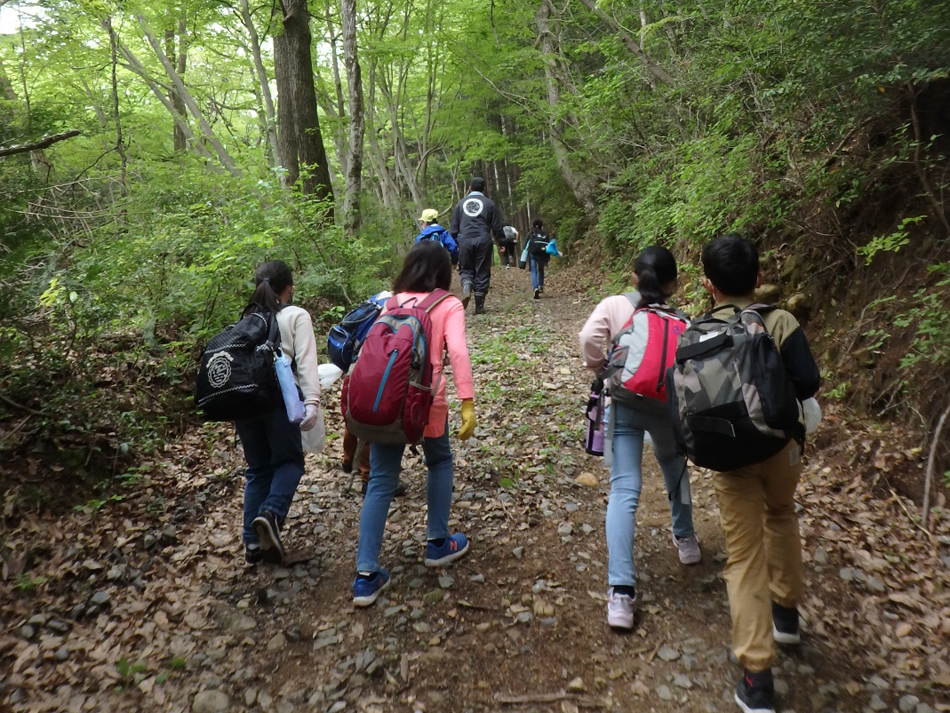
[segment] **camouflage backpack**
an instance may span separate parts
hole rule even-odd
[[[761,314],[773,308],[767,305],[755,304],[743,309],[734,306],[734,314],[726,318],[715,317],[710,313],[694,321],[679,337],[675,361],[667,374],[667,395],[675,437],[680,448],[694,464],[721,472],[733,470],[767,459],[782,449],[790,438],[802,438],[804,434],[798,419],[798,406],[793,387],[786,373],[779,349],[768,332]]]

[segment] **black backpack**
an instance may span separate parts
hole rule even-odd
[[[275,357],[280,348],[281,339],[276,315],[269,312],[251,312],[211,339],[201,355],[194,393],[195,402],[205,419],[211,421],[229,421],[242,420],[266,414],[284,404],[275,370]]]
[[[547,257],[546,249],[550,241],[550,237],[543,233],[539,232],[533,232],[528,236],[529,246],[529,253],[536,257]]]

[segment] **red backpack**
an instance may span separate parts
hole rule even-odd
[[[635,310],[629,322],[613,339],[607,360],[607,365],[601,375],[612,399],[622,403],[630,404],[643,397],[666,402],[665,384],[667,371],[674,363],[678,337],[689,325],[687,317],[667,306],[653,305],[638,308],[633,295],[627,293],[626,297],[634,304]]]
[[[361,347],[357,359],[343,385],[341,405],[348,430],[363,442],[394,445],[418,443],[422,438],[437,386],[433,388],[430,355],[432,325],[429,312],[451,294],[438,288],[416,305],[414,297],[400,305],[395,295],[386,304],[386,311],[373,325]]]

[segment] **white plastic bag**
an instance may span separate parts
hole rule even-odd
[[[810,398],[801,403],[802,419],[803,425],[804,423],[806,435],[810,435],[816,431],[822,418],[822,414],[820,406],[815,398]]]
[[[336,382],[343,375],[343,371],[334,364],[329,363],[318,365],[318,373],[321,389],[326,390]]]
[[[318,407],[318,416],[317,421],[313,428],[301,431],[302,445],[304,452],[318,454],[323,451],[325,443],[325,425],[323,411],[322,407]]]

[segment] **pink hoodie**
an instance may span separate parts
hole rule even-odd
[[[456,296],[449,296],[429,312],[432,323],[432,340],[429,346],[430,361],[433,367],[433,383],[439,381],[439,387],[429,414],[429,419],[423,436],[429,438],[436,438],[442,436],[445,430],[449,407],[446,395],[446,381],[442,373],[443,368],[442,361],[443,355],[447,349],[457,395],[460,400],[475,398],[471,364],[466,341],[464,307]],[[427,293],[416,293],[406,292],[395,295],[400,305],[414,298],[420,302],[427,297]]]

